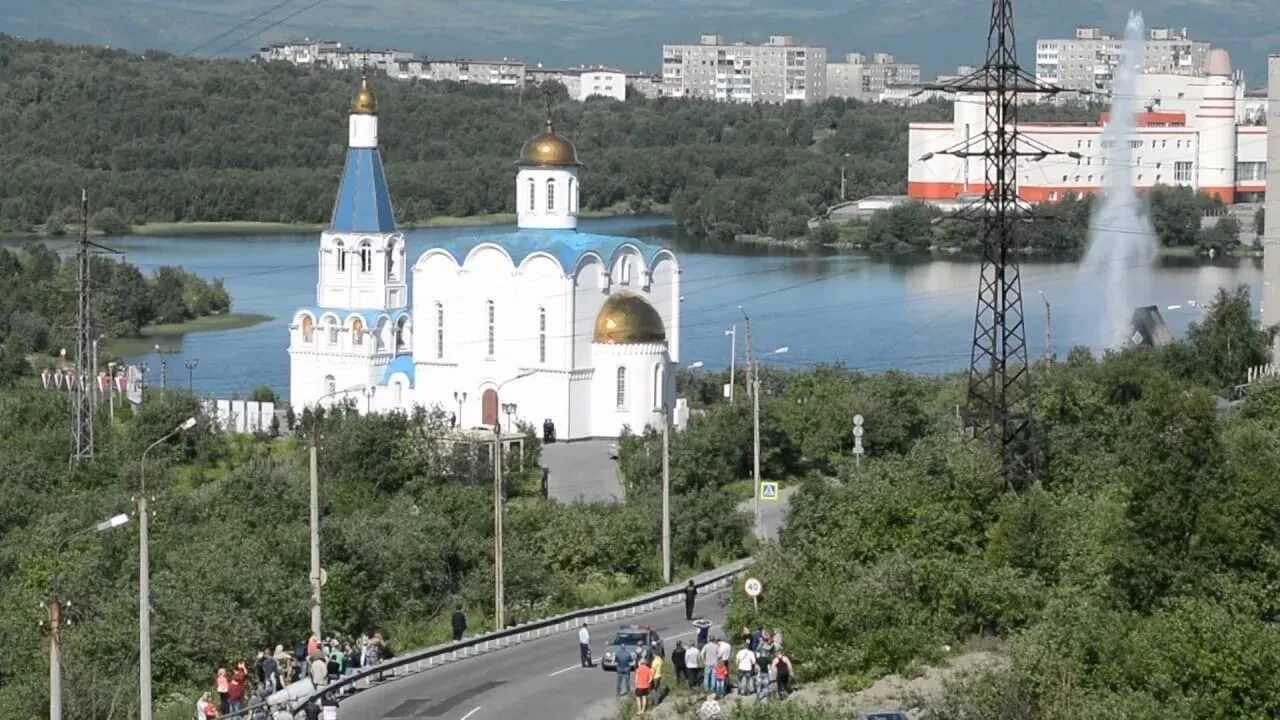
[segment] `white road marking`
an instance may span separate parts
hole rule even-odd
[[[460,720],[467,720],[470,718],[481,709],[481,706],[477,706],[463,716]]]
[[[582,668],[582,665],[580,663],[575,665],[564,668],[565,669],[558,670],[549,674],[548,677],[554,677],[573,670]],[[466,720],[465,718],[462,720]]]

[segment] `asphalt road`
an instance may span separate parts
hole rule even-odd
[[[563,502],[615,502],[623,500],[623,490],[618,477],[617,461],[611,458],[609,447],[615,441],[607,440],[587,440],[568,443],[561,442],[544,445],[542,449],[542,465],[548,469],[548,489],[551,498]]]
[[[568,632],[445,665],[359,693],[341,703],[340,720],[509,720],[571,720],[614,696],[615,673],[580,667],[576,632]],[[682,603],[627,619],[628,624],[652,624],[662,637],[669,655],[678,640],[688,641],[697,631],[685,620]],[[718,625],[724,618],[725,591],[700,597],[694,615],[710,619]],[[598,660],[618,623],[591,626],[593,656]]]

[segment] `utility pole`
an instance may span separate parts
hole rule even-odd
[[[198,365],[200,359],[196,358],[195,359],[184,361],[184,365],[188,371],[188,387],[189,393],[193,391],[193,374],[194,370]]]
[[[311,609],[311,632],[317,636],[321,636],[322,626],[322,607],[320,549],[318,457],[317,435],[319,431],[318,424],[313,422],[310,434],[309,449],[309,529]]]
[[[671,547],[670,524],[670,438],[671,412],[670,408],[665,402],[662,409],[663,415],[663,431],[662,484],[662,551],[664,583],[669,584],[671,580]]]
[[[62,614],[63,606],[56,592],[47,606],[50,634],[49,714],[50,720],[62,720],[62,692],[60,646],[60,630],[62,623]]]
[[[728,389],[728,398],[731,405],[734,403],[734,392],[736,368],[736,324],[729,329],[724,334],[731,337],[731,347],[730,370]]]
[[[501,423],[495,421],[494,428],[494,497],[495,587],[495,619],[496,629],[500,630],[505,627],[504,608],[504,585],[503,512],[504,506],[503,497],[501,431]]]
[[[1045,359],[1047,363],[1051,365],[1054,359],[1052,341],[1052,324],[1051,307],[1050,302],[1042,291],[1037,291],[1044,302],[1046,313],[1045,346]]]
[[[753,374],[753,366],[751,328],[751,321],[745,310],[740,306],[738,307],[743,314],[745,323],[745,351],[746,375],[748,382],[748,390],[749,394],[753,395],[755,390],[753,378],[757,376]]]
[[[762,539],[760,493],[761,495],[761,454],[759,397],[760,393],[758,374],[758,369],[756,369],[756,376],[752,378],[753,419],[754,497],[754,510],[756,537]]]
[[[92,395],[92,383],[97,381],[91,376],[92,335],[90,264],[90,245],[87,232],[88,214],[87,190],[82,189],[80,208],[80,233],[76,256],[76,277],[77,291],[75,333],[75,376],[76,384],[73,394],[73,441],[70,461],[74,464],[94,456],[94,419]]]

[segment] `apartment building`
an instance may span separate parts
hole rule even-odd
[[[522,61],[504,58],[500,60],[489,60],[479,61],[467,59],[429,59],[423,61],[423,72],[422,79],[477,84],[491,85],[516,89],[523,89],[526,81],[526,64]]]
[[[263,61],[279,61],[302,65],[318,65],[340,70],[372,68],[382,70],[394,75],[407,68],[414,59],[412,52],[385,49],[381,50],[346,48],[338,41],[311,41],[305,38],[302,42],[279,43],[261,48],[256,58]]]
[[[827,96],[826,85],[827,52],[825,48],[797,44],[790,35],[772,35],[764,44],[728,43],[721,34],[702,34],[698,44],[663,45],[663,91],[668,96],[697,98],[728,102],[751,103],[755,102],[778,103],[793,101],[808,103],[822,100]]]
[[[624,71],[605,67],[585,67],[562,69],[545,68],[538,66],[527,71],[526,79],[535,85],[550,81],[559,83],[565,86],[570,97],[579,101],[584,101],[590,97],[607,97],[622,101],[626,99],[627,75]]]
[[[861,53],[848,53],[843,62],[827,62],[826,85],[828,96],[870,102],[880,101],[888,87],[918,84],[921,80],[919,64],[897,62],[891,53],[875,53],[869,58]]]
[[[626,83],[631,92],[646,98],[655,98],[664,96],[664,88],[662,75],[658,74],[637,73],[626,75]]]
[[[1123,38],[1110,35],[1095,27],[1076,27],[1075,38],[1038,39],[1036,46],[1036,75],[1039,80],[1070,90],[1110,93],[1115,72],[1123,55]],[[1205,76],[1210,43],[1191,40],[1186,29],[1152,28],[1144,42],[1142,72],[1152,74],[1169,74]]]

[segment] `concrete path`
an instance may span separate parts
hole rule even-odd
[[[541,463],[548,471],[548,490],[550,498],[563,502],[617,502],[623,500],[624,494],[618,475],[618,462],[612,458],[610,448],[615,442],[611,440],[586,440],[571,442],[560,442],[543,446]]]

